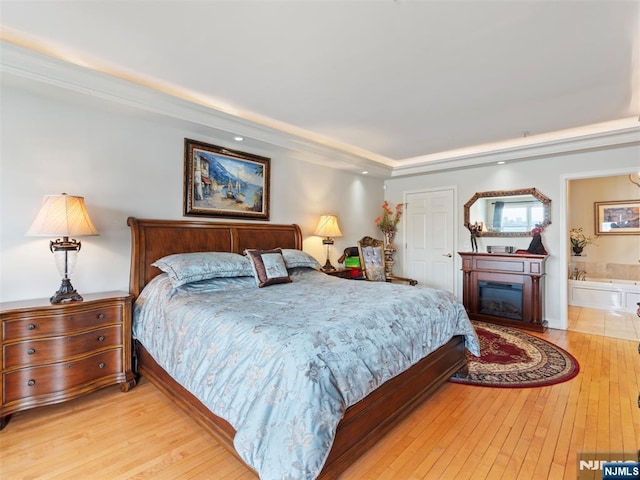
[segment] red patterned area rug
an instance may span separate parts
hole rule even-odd
[[[497,325],[474,321],[473,324],[480,341],[481,357],[476,357],[467,351],[468,375],[457,374],[451,378],[451,382],[481,386],[515,388],[548,386],[566,381],[576,376],[579,371],[579,365],[576,359],[566,351],[547,341],[520,331]]]

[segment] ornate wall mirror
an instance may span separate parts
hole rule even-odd
[[[519,190],[478,192],[464,205],[464,223],[467,228],[471,224],[481,225],[482,229],[477,232],[477,236],[496,237],[524,237],[529,236],[532,229],[536,226],[544,228],[551,223],[550,218],[550,208],[551,200],[533,188]]]

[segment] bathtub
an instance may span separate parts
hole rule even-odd
[[[619,280],[592,278],[588,278],[583,281],[573,280],[569,279],[569,304],[575,306],[588,307],[602,309],[616,309],[631,312],[635,312],[638,307],[637,303],[640,302],[640,281]]]

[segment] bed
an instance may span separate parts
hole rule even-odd
[[[434,350],[422,359],[410,359],[406,353],[394,355],[411,364],[404,372],[381,375],[380,384],[363,393],[354,387],[353,399],[346,402],[351,393],[328,393],[329,398],[345,397],[343,408],[332,406],[325,409],[339,410],[340,419],[330,433],[331,438],[318,440],[326,451],[314,454],[313,461],[322,468],[305,470],[306,465],[297,465],[289,478],[335,478],[394,426],[404,416],[441,386],[451,375],[466,368],[465,347],[478,352],[477,338],[463,308],[455,301],[450,305],[455,312],[457,327],[461,331],[442,341],[442,346],[429,346]],[[130,292],[138,299],[133,311],[138,313],[154,294],[149,293],[153,287],[170,291],[168,274],[151,265],[168,256],[196,252],[228,252],[240,254],[251,248],[262,251],[279,248],[294,252],[302,250],[302,235],[298,225],[260,224],[138,219],[131,217],[128,221],[132,236]],[[141,325],[156,322],[156,315],[139,313],[138,328],[134,312],[135,359],[137,370],[186,412],[202,425],[222,444],[262,478],[284,478],[252,458],[233,441],[248,436],[245,431],[236,431],[237,419],[230,414],[217,415],[205,404],[211,404],[211,399],[202,392],[204,380],[196,385],[174,374],[178,380],[169,373],[175,366],[166,359],[178,354],[181,363],[185,352],[172,353],[166,358],[152,350],[159,344]],[[444,310],[448,301],[445,294],[418,287],[339,279],[308,268],[292,268],[291,283],[259,289],[255,286],[251,292],[239,290],[247,299],[255,296],[262,306],[278,303],[276,297],[295,288],[331,292],[327,298],[337,298],[339,289],[350,292],[351,298],[359,296],[359,285],[378,283],[368,287],[383,289],[383,294],[398,298],[397,303],[410,303],[410,290],[438,297],[438,309]],[[203,284],[208,296],[198,292],[202,299],[217,295],[208,307],[231,309],[233,288],[246,288],[244,278],[224,280],[224,292],[211,294],[207,289],[212,288],[208,280],[177,288],[175,297],[183,299],[186,305],[195,301],[181,291]],[[362,304],[353,304],[353,310],[344,307],[339,316],[349,320],[342,328],[356,328],[366,317]],[[216,407],[227,393],[227,386],[216,383],[215,375],[209,374]],[[167,327],[152,326],[148,330],[162,331],[165,338],[170,328],[183,329],[184,325],[173,325],[186,315],[179,313]],[[218,335],[220,343],[233,342],[234,335]],[[249,329],[252,334],[264,328],[264,320]],[[327,346],[314,345],[314,354],[327,351]],[[303,443],[315,441],[301,434],[295,442]],[[189,368],[194,371],[203,369],[199,359]],[[198,343],[210,334],[195,333]],[[272,315],[266,307],[256,317]],[[278,429],[271,424],[263,437]],[[279,395],[277,404],[286,401],[286,396]],[[191,321],[186,323],[199,325],[210,322]],[[351,382],[332,378],[336,384]],[[335,303],[324,301],[329,309]],[[386,350],[379,357],[388,357]],[[288,351],[289,343],[281,349]],[[309,418],[317,418],[317,411]],[[411,349],[427,348],[423,345]]]

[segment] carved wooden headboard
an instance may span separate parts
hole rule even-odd
[[[130,281],[129,289],[131,294],[137,297],[145,285],[161,271],[150,264],[167,255],[179,253],[214,251],[241,253],[247,248],[268,249],[279,247],[302,249],[302,235],[299,226],[294,224],[286,225],[271,224],[239,223],[140,219],[129,216],[127,223],[131,229],[132,239]]]

